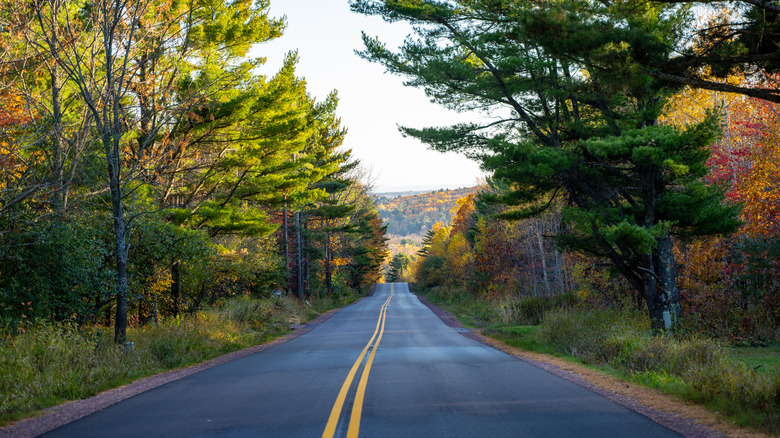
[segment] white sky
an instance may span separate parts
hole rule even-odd
[[[397,48],[411,29],[405,23],[389,24],[377,18],[351,13],[347,0],[271,0],[271,17],[287,16],[287,28],[283,37],[257,47],[252,55],[267,57],[267,64],[260,72],[269,75],[278,70],[286,53],[297,49],[300,60],[296,70],[297,74],[305,78],[309,92],[319,100],[323,99],[334,89],[338,91],[339,101],[338,114],[348,133],[345,144],[373,175],[377,191],[472,187],[483,174],[476,163],[458,154],[433,152],[416,140],[402,137],[396,125],[416,127],[444,126],[467,120],[470,116],[445,110],[429,101],[422,90],[403,86],[401,77],[384,73],[383,66],[365,61],[354,54],[354,50],[362,48],[361,30],[378,37],[392,48]]]

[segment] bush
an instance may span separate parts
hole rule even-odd
[[[445,258],[432,254],[422,258],[418,269],[416,281],[421,287],[425,288],[439,286],[445,284],[445,275],[443,271],[443,267],[445,262]]]
[[[774,341],[780,327],[780,243],[777,239],[755,238],[730,238],[711,237],[697,239],[688,244],[677,243],[675,250],[678,258],[681,262],[678,275],[682,301],[683,323],[688,330],[735,341],[762,344]]]
[[[607,365],[624,372],[635,381],[658,387],[712,407],[729,415],[739,423],[760,427],[775,433],[780,432],[780,372],[761,374],[732,359],[720,341],[699,336],[656,334],[650,333],[645,316],[640,314],[607,310],[584,311],[557,310],[548,313],[537,332],[538,338],[562,353],[577,357],[590,364]]]
[[[112,271],[107,268],[106,259],[111,256],[110,246],[106,244],[107,217],[99,215],[80,214],[66,220],[59,218],[41,219],[24,228],[0,237],[0,312],[3,316],[5,328],[12,329],[40,318],[59,322],[72,321],[82,322],[90,318],[109,296],[113,278]]]

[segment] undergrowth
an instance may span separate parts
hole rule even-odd
[[[134,342],[133,353],[127,353],[113,342],[113,329],[101,327],[84,328],[69,324],[43,324],[33,327],[27,327],[22,334],[0,337],[0,425],[27,416],[36,411],[70,400],[82,399],[146,376],[207,360],[222,354],[259,344],[288,332],[290,324],[302,323],[329,309],[344,305],[353,298],[347,297],[337,300],[327,298],[301,303],[291,298],[282,297],[264,299],[238,298],[229,300],[210,310],[178,318],[163,320],[159,324],[129,328],[128,340]]]
[[[646,325],[647,318],[640,314],[603,310],[562,310],[547,314],[537,333],[538,339],[560,352],[574,356],[589,364],[609,366],[621,371],[626,377],[638,383],[657,388],[707,406],[716,411],[721,412],[737,424],[752,427],[780,435],[780,366],[768,372],[758,372],[743,362],[734,359],[726,347],[718,340],[695,335],[653,334]]]

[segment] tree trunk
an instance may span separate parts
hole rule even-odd
[[[304,292],[303,291],[304,298],[308,299],[311,295],[310,284],[310,272],[311,274],[310,268],[309,257],[303,257],[304,276],[304,280],[303,284]],[[303,223],[303,229],[308,230],[306,220]],[[306,244],[305,237],[302,237],[302,241],[304,245]]]
[[[159,323],[159,318],[158,305],[157,292],[152,292],[149,300],[150,304],[149,315],[149,321],[156,327]]]
[[[181,314],[183,297],[182,290],[182,275],[180,263],[177,261],[172,265],[171,270],[172,281],[171,288],[171,295],[173,299],[173,313],[176,318]]]
[[[120,163],[118,151],[118,140],[109,132],[104,132],[103,139],[106,156],[107,170],[111,197],[114,232],[116,264],[116,301],[115,332],[114,341],[119,344],[123,344],[126,340],[127,320],[127,297],[128,293],[127,264],[129,250],[128,235],[128,225],[124,215],[124,207],[122,201],[122,190],[120,178]]]
[[[665,304],[665,310],[669,312],[670,326],[664,328],[675,328],[679,322],[681,313],[679,291],[676,285],[676,272],[672,241],[670,236],[667,235],[658,239],[656,269],[661,290],[660,293],[663,297],[661,301]]]
[[[64,179],[64,174],[65,162],[61,139],[62,131],[62,119],[60,91],[61,87],[59,83],[58,70],[56,63],[50,67],[51,87],[52,109],[52,132],[51,136],[52,146],[52,153],[54,161],[55,183],[55,199],[56,209],[61,212],[65,211],[67,207],[67,199]]]
[[[128,291],[127,270],[128,246],[125,240],[126,230],[126,225],[123,219],[117,220],[115,217],[114,221],[116,246],[116,259],[117,280],[116,299],[117,305],[115,319],[115,332],[114,341],[118,344],[122,344],[126,341],[127,321],[127,299]]]
[[[658,283],[654,268],[653,255],[648,255],[645,257],[646,263],[645,271],[643,277],[643,295],[648,309],[648,313],[653,330],[659,330],[664,328],[663,314],[665,307],[663,300],[663,295],[659,293]]]
[[[528,248],[528,253],[530,260],[531,271],[531,275],[532,295],[534,296],[538,296],[537,286],[538,278],[536,270],[536,263],[534,254],[534,250],[531,236],[529,236],[527,240]]]
[[[537,240],[539,249],[542,266],[542,273],[546,296],[550,296],[551,295],[549,278],[548,277],[546,258],[546,253],[544,248],[540,226],[538,220],[535,220],[533,225]]]
[[[331,254],[331,235],[330,231],[326,231],[325,246],[324,250],[325,254],[325,270],[326,288],[328,296],[333,294],[332,286],[332,277]]]
[[[292,282],[290,265],[289,232],[288,215],[288,211],[286,201],[286,194],[285,196],[285,203],[283,209],[283,247],[285,264],[286,274],[286,283],[287,293],[290,290]]]
[[[300,212],[295,212],[296,232],[296,266],[297,282],[296,295],[301,301],[304,297],[304,274],[303,265],[302,242]]]

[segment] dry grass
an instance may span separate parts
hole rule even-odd
[[[328,309],[344,305],[349,298],[339,301],[325,300],[302,303],[283,297],[257,300],[245,298],[230,300],[217,308],[184,317],[162,321],[157,326],[151,325],[132,328],[128,331],[128,340],[135,343],[131,355],[112,342],[113,329],[100,327],[82,328],[67,324],[46,324],[31,328],[14,337],[6,336],[0,343],[0,425],[30,415],[36,411],[70,400],[82,399],[146,376],[206,360],[233,351],[259,344],[288,332],[291,324],[303,323]]]

